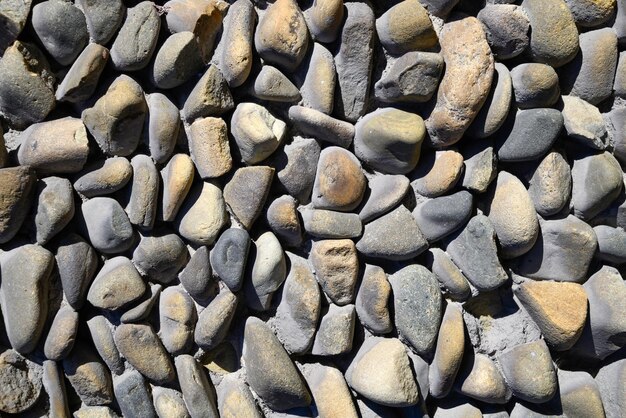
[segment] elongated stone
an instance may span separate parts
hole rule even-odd
[[[109,57],[109,49],[95,43],[90,43],[81,53],[71,67],[57,88],[55,95],[57,100],[76,103],[88,99],[95,91],[101,74],[107,64]]]
[[[237,87],[244,83],[249,75],[252,65],[252,57],[254,29],[256,23],[257,17],[253,4],[248,0],[237,0],[230,7],[224,23],[224,28],[222,38],[223,47],[219,59],[219,68],[230,87]]]
[[[123,24],[111,48],[111,58],[115,68],[119,71],[134,71],[139,70],[147,66],[153,54],[156,47],[160,28],[161,20],[156,7],[152,1],[143,1],[128,10]]]

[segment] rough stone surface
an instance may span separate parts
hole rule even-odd
[[[579,159],[574,160],[571,172],[572,174],[572,193],[571,204],[574,209],[574,214],[578,217],[584,220],[589,220],[606,208],[617,196],[624,187],[621,170],[618,161],[608,152],[589,155]]]
[[[312,203],[315,208],[343,211],[351,211],[359,205],[363,196],[366,185],[366,180],[358,160],[351,152],[338,147],[328,147],[321,151],[318,163],[315,180],[313,187]]]
[[[276,169],[266,166],[255,166],[253,167],[243,167],[238,169],[234,174],[232,178],[224,187],[224,200],[236,218],[246,229],[250,229],[261,212],[267,198],[274,175]]]
[[[204,182],[195,186],[190,192],[182,206],[177,217],[176,223],[179,234],[184,238],[198,245],[209,245],[214,243],[218,236],[220,231],[227,223],[227,218],[226,207],[221,190],[214,183]]]
[[[95,91],[100,77],[109,59],[109,50],[101,45],[91,43],[85,48],[74,62],[62,81],[57,88],[55,95],[57,100],[71,102],[80,102],[89,98]]]
[[[437,38],[432,23],[425,8],[420,4],[418,0],[405,0],[387,10],[376,22],[376,28],[379,40],[385,49],[392,54],[403,54],[410,51],[427,49],[437,44]]]
[[[146,288],[143,280],[130,260],[124,257],[120,256],[109,259],[101,269],[91,285],[86,299],[94,306],[103,309],[115,310],[138,299],[144,292]]]
[[[240,103],[237,107],[231,119],[231,134],[235,139],[242,161],[251,165],[262,161],[274,153],[283,139],[287,125],[281,120],[276,118],[267,110],[262,106],[252,103]]]
[[[538,214],[542,216],[548,216],[556,214],[561,211],[568,202],[570,198],[571,194],[572,181],[570,168],[563,154],[557,151],[550,151],[541,161],[533,173],[529,181],[528,192]]]
[[[367,329],[374,334],[386,334],[392,330],[392,321],[388,305],[391,294],[391,287],[387,279],[387,276],[382,268],[370,264],[366,264],[363,276],[356,299],[356,311],[361,322]]]
[[[595,149],[605,149],[608,138],[608,135],[603,118],[599,110],[594,106],[575,96],[567,96],[562,96],[563,106],[562,112],[564,121],[564,126],[568,136],[573,140]]]
[[[495,57],[499,59],[507,59],[515,57],[521,54],[529,46],[529,31],[530,27],[528,19],[521,7],[516,5],[500,4],[488,4],[478,13],[477,17],[481,22],[485,30],[487,40]]]
[[[234,104],[233,98],[226,81],[220,70],[214,65],[210,65],[185,100],[182,113],[186,121],[191,122],[198,118],[212,116],[219,116],[233,108]]]
[[[143,1],[127,10],[126,17],[111,47],[111,60],[116,69],[120,71],[134,71],[142,69],[147,66],[156,48],[161,23],[162,22],[154,3],[150,1]]]

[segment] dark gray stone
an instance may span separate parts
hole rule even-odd
[[[214,283],[212,279],[211,265],[209,258],[209,249],[205,246],[201,246],[192,255],[184,268],[179,274],[179,279],[184,288],[192,298],[202,300],[206,299],[211,291]],[[214,252],[218,244],[215,245]]]
[[[160,296],[163,286],[159,284],[154,284],[150,286],[149,291],[144,293],[141,298],[134,302],[138,302],[135,306],[125,311],[120,318],[121,323],[135,323],[140,322],[147,318],[151,313],[153,308]]]
[[[300,210],[303,221],[305,231],[310,235],[319,238],[355,238],[361,235],[363,228],[360,218],[357,214],[318,209],[313,209],[306,207]]]
[[[58,87],[55,94],[57,100],[75,103],[81,102],[90,98],[95,91],[101,74],[107,64],[109,57],[109,53],[108,49],[95,43],[89,43],[74,62]]]
[[[200,49],[194,32],[179,32],[169,36],[163,43],[156,55],[152,69],[152,80],[157,87],[163,89],[169,89],[180,86],[187,81],[203,68],[204,64],[201,55]]]
[[[141,297],[146,289],[145,283],[129,259],[125,257],[119,256],[110,259],[106,261],[91,285],[86,299],[94,306],[102,309],[117,310]]]
[[[74,202],[72,184],[66,179],[58,177],[47,177],[39,181],[37,187],[37,204],[34,215],[34,226],[37,242],[41,245],[45,244],[56,235],[70,222],[74,215]]]
[[[154,3],[150,1],[144,1],[128,9],[126,15],[124,22],[117,35],[110,50],[112,63],[117,71],[134,71],[142,69],[147,66],[155,50],[158,38],[161,22],[160,16]]]
[[[97,197],[87,201],[82,204],[81,209],[86,234],[93,246],[99,251],[108,254],[120,253],[130,248],[134,240],[133,229],[128,217],[118,202],[111,198],[101,197]]]
[[[374,87],[374,94],[377,99],[383,102],[391,103],[396,102],[425,102],[431,99],[437,88],[443,71],[444,63],[443,59],[440,54],[436,53],[415,51],[406,53],[396,60],[393,63],[389,69],[376,83]]]
[[[231,291],[239,291],[243,282],[243,274],[245,270],[251,241],[249,234],[246,230],[237,228],[229,228],[222,233],[212,250],[210,256],[211,266],[215,274],[228,286]]]
[[[200,312],[194,334],[194,340],[197,345],[207,351],[213,349],[225,338],[235,314],[238,302],[237,296],[225,289],[217,295],[206,308]]]
[[[0,23],[4,29],[0,35],[0,51],[5,51],[6,48],[12,44],[24,28],[31,10],[32,0],[10,0],[2,3],[0,7]]]
[[[370,178],[369,183],[370,192],[366,202],[362,207],[359,213],[360,219],[364,222],[369,222],[383,215],[395,207],[404,197],[408,191],[410,182],[408,178],[402,175],[384,175],[380,174]]]
[[[76,0],[76,3],[84,13],[89,34],[91,38],[95,43],[103,45],[107,44],[110,39],[116,34],[122,23],[126,9],[122,0]]]
[[[347,353],[352,350],[356,314],[354,305],[339,306],[331,304],[327,312],[322,316],[311,350],[311,354],[322,356],[332,356]]]
[[[315,176],[318,161],[321,150],[320,146],[317,141],[311,138],[305,138],[297,137],[289,144],[285,145],[283,149],[278,152],[275,165],[277,172],[277,179],[281,186],[292,196],[297,199],[302,204],[306,204],[310,202]]]
[[[511,75],[515,101],[518,107],[522,109],[533,108],[549,107],[555,104],[560,97],[559,80],[558,76],[554,69],[549,65],[537,63],[523,63],[513,68],[510,73]]]
[[[135,418],[156,418],[149,386],[145,381],[142,375],[138,371],[130,370],[120,376],[115,378],[113,388],[117,402],[124,417]]]
[[[112,385],[110,372],[90,346],[86,345],[85,343],[79,342],[66,358],[62,362],[64,372],[75,392],[79,395],[80,399],[85,405],[92,406],[109,404],[113,401],[114,395]]]
[[[621,228],[615,228],[604,225],[600,225],[593,228],[598,242],[598,250],[596,256],[600,259],[612,263],[621,264],[626,262],[626,232]]]
[[[417,206],[413,212],[413,215],[421,231],[429,242],[434,242],[450,234],[462,226],[472,216],[473,200],[471,193],[463,190],[448,196],[442,196],[425,202]]]
[[[104,316],[98,315],[100,316],[95,316],[86,322],[91,338],[98,353],[112,372],[116,375],[122,374],[125,370],[124,363],[114,341],[112,330],[113,326]]]
[[[58,243],[55,255],[56,264],[61,282],[65,299],[71,307],[77,310],[82,307],[86,299],[87,292],[98,267],[98,258],[96,253],[93,248],[78,235],[73,233],[64,235]]]
[[[572,196],[571,203],[575,215],[584,220],[589,220],[595,216],[610,205],[613,200],[617,198],[623,187],[623,174],[620,165],[610,152],[603,153],[590,155],[574,160],[571,172],[572,176]]]
[[[441,18],[445,18],[459,2],[459,0],[420,0],[420,3],[432,14],[436,16]]]
[[[135,249],[133,253],[133,263],[141,274],[148,277],[152,281],[167,284],[176,278],[178,273],[185,265],[188,259],[188,253],[185,245],[178,235],[172,233],[168,234],[162,234],[157,233],[150,235],[142,236],[139,244]]]
[[[202,366],[190,355],[179,355],[175,360],[177,374],[183,396],[187,409],[192,417],[205,418],[219,418],[216,401],[216,393],[212,382],[207,376],[206,372]]]
[[[527,17],[520,7],[516,5],[494,4],[488,4],[478,13],[477,17],[482,23],[486,33],[487,39],[492,51],[497,58],[502,60],[512,58],[521,54],[529,46],[529,35],[530,25]]]
[[[361,323],[371,332],[376,335],[389,333],[393,327],[392,321],[389,309],[389,301],[391,294],[391,286],[387,280],[387,276],[383,269],[374,265],[366,264],[361,283],[356,298],[356,312]]]

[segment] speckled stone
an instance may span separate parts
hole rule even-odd
[[[312,203],[315,208],[343,211],[351,211],[359,205],[363,196],[366,185],[366,180],[358,160],[352,153],[339,147],[328,147],[321,151],[318,163],[315,180],[313,187]]]
[[[572,183],[570,167],[564,156],[559,151],[550,151],[541,161],[532,174],[528,187],[528,193],[538,214],[542,216],[548,216],[553,215],[561,211],[570,199]]]
[[[143,1],[127,10],[126,17],[111,47],[111,59],[115,68],[119,71],[135,71],[145,68],[148,64],[153,54],[156,47],[161,23],[161,19],[155,4],[151,1]]]

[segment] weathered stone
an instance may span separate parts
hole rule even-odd
[[[626,392],[623,385],[616,384],[616,382],[622,382],[626,374],[626,359],[622,359],[605,365],[600,369],[595,378],[598,386],[605,412],[607,418],[617,418],[624,414],[626,410]]]
[[[175,279],[179,270],[183,268],[187,261],[188,257],[187,249],[181,239],[175,234],[163,234],[159,233],[155,234],[142,236],[139,244],[135,249],[133,253],[133,263],[141,274],[148,277],[151,281],[155,281],[161,283],[168,283]]]
[[[173,366],[168,354],[157,335],[149,325],[137,324],[121,324],[116,329],[114,335],[115,344],[124,358],[136,369],[144,376],[155,383],[160,384],[171,381],[175,375]]]
[[[354,418],[358,417],[356,407],[352,399],[351,393],[340,370],[333,367],[326,366],[319,364],[309,364],[306,369],[305,376],[313,397],[318,413],[320,417],[328,417],[341,416],[347,418]]]
[[[224,45],[219,56],[219,67],[226,81],[230,87],[237,87],[243,84],[249,75],[252,67],[253,37],[257,16],[252,3],[248,0],[236,0],[229,8],[224,24],[224,28],[221,43]]]
[[[455,143],[461,138],[476,116],[483,105],[489,93],[494,73],[494,59],[488,44],[482,27],[479,21],[473,17],[466,17],[458,20],[449,22],[445,25],[440,34],[440,40],[442,55],[445,61],[446,69],[438,91],[437,103],[434,109],[426,120],[426,126],[430,137],[429,140],[431,144],[438,147]]]
[[[548,216],[553,215],[561,211],[570,199],[572,182],[570,168],[566,159],[559,151],[550,151],[543,159],[534,171],[530,180],[529,179],[528,193],[538,214],[542,216]]]
[[[210,256],[211,266],[218,277],[229,287],[231,291],[239,291],[243,280],[243,274],[245,270],[251,241],[248,232],[243,229],[231,228],[224,231],[220,236],[212,250]]]
[[[618,196],[624,186],[621,169],[619,164],[612,154],[608,152],[590,155],[574,160],[571,172],[572,176],[572,195],[571,202],[576,216],[584,220],[588,220],[592,218],[609,206],[614,199]]]
[[[242,160],[247,164],[255,164],[262,161],[274,153],[282,141],[286,130],[286,125],[282,120],[275,118],[266,108],[254,103],[239,103],[233,114],[231,120],[231,133],[234,138]]]
[[[318,161],[320,153],[320,146],[314,139],[297,137],[289,144],[285,145],[283,149],[278,152],[276,165],[277,175],[277,179],[281,186],[292,196],[297,199],[302,204],[306,204],[310,202],[313,185]]]
[[[114,397],[110,373],[93,349],[87,345],[79,342],[66,358],[62,362],[64,372],[75,392],[79,395],[80,399],[85,405],[92,406],[110,404]]]
[[[608,140],[608,135],[603,117],[598,108],[575,96],[566,96],[562,96],[563,106],[562,113],[564,121],[564,126],[568,136],[578,142],[595,149],[604,149]]]
[[[238,302],[237,296],[225,289],[216,296],[206,308],[200,312],[194,334],[194,340],[196,344],[205,350],[211,350],[221,343],[228,331],[236,310]]]
[[[96,253],[92,247],[79,236],[75,234],[66,234],[61,238],[56,249],[55,260],[65,299],[71,307],[77,310],[81,308],[85,300],[89,286],[98,266],[98,261]]]
[[[63,374],[56,362],[49,360],[43,361],[43,373],[42,382],[48,396],[49,408],[49,413],[52,418],[63,417],[69,416],[69,410],[67,396]]]
[[[441,284],[447,291],[452,298],[458,300],[463,300],[467,299],[471,292],[469,284],[466,277],[454,263],[451,259],[449,255],[439,248],[431,248],[428,253],[430,264],[430,268]]]
[[[122,74],[115,79],[104,95],[99,98],[92,107],[84,110],[81,115],[83,122],[96,141],[101,150],[109,156],[127,156],[133,153],[139,144],[146,114],[148,109],[141,86],[134,80],[128,76]]]
[[[165,89],[170,89],[180,86],[196,74],[204,66],[199,45],[193,32],[187,31],[183,31],[171,35],[164,41],[155,57],[151,75],[154,83],[158,88]]]
[[[90,98],[96,89],[100,76],[108,61],[109,57],[109,49],[95,43],[89,43],[74,62],[62,81],[57,88],[55,96],[57,100],[76,103],[81,102]]]
[[[197,316],[195,307],[193,301],[189,295],[179,288],[169,287],[164,290],[159,299],[159,314],[160,338],[164,346],[168,352],[174,355],[188,352],[191,348]]]
[[[192,189],[186,199],[177,217],[176,223],[179,234],[184,238],[198,245],[209,245],[214,243],[223,227],[227,224],[228,220],[225,203],[221,190],[214,184],[207,182],[203,182]]]
[[[219,118],[207,117],[208,118],[197,119],[189,128],[188,137],[190,153],[196,167],[201,177],[206,180],[207,179],[219,177],[228,172],[232,166],[232,159],[228,142],[227,126],[223,119]]]
[[[334,98],[337,76],[333,56],[327,48],[318,43],[314,43],[313,47],[301,65],[301,69],[296,75],[302,98],[302,106],[310,108],[326,114],[331,114],[334,106]],[[316,13],[315,9],[326,3],[318,0],[313,7],[307,10],[310,21]],[[332,6],[341,6],[341,15],[343,15],[343,1],[339,0],[329,0],[327,3]],[[309,29],[313,32],[314,28],[309,25]],[[332,21],[339,15],[335,14]]]
[[[103,316],[95,316],[89,320],[86,321],[91,338],[98,353],[112,372],[117,375],[124,373],[124,364],[119,352],[115,344],[112,331],[112,324]]]
[[[111,47],[111,59],[114,66],[118,71],[134,71],[142,69],[147,66],[153,54],[156,47],[160,28],[161,20],[157,9],[152,1],[143,1],[132,7],[127,10],[126,17]]]
[[[122,0],[76,0],[76,3],[84,13],[89,34],[92,40],[96,43],[102,45],[107,44],[112,37],[116,34],[122,23],[126,9]]]
[[[338,147],[328,147],[322,151],[319,158],[313,191],[312,202],[316,208],[344,211],[350,211],[360,204],[366,185],[365,177],[361,170],[360,164],[357,158],[350,152]]]
[[[431,21],[425,8],[420,4],[418,0],[405,0],[391,7],[380,17],[376,20],[376,26],[378,37],[382,45],[389,53],[399,55],[415,50],[422,50],[434,47],[437,43],[437,38]]]
[[[70,222],[74,215],[74,206],[73,191],[71,183],[66,179],[58,177],[47,177],[38,182],[36,194],[37,196],[37,205],[34,211],[34,228],[37,242],[42,245],[45,244],[62,230]]]
[[[594,379],[589,373],[581,371],[568,371],[560,369],[557,372],[559,383],[559,393],[560,401],[554,401],[557,408],[560,406],[565,416],[603,416],[605,412],[599,388]]]
[[[139,228],[149,230],[153,227],[156,217],[160,181],[159,174],[152,159],[146,155],[136,155],[131,159],[131,163],[133,170],[133,175],[129,200],[128,204],[125,209],[131,224],[137,225]]]
[[[613,14],[615,7],[615,0],[565,0],[570,9],[577,24],[583,27],[590,27],[597,26],[607,21]]]
[[[171,417],[176,418],[189,418],[190,416],[185,405],[182,394],[179,391],[172,389],[160,387],[152,387],[152,394],[154,406],[156,414],[159,418]]]
[[[120,376],[114,379],[114,391],[116,399],[122,412],[123,416],[138,416],[150,418],[156,418],[149,388],[143,377],[138,371],[133,370],[127,372]]]
[[[240,380],[236,376],[232,375],[226,375],[220,384],[217,388],[218,396],[218,407],[221,418],[237,418],[242,416],[252,418],[263,418],[257,407],[255,400],[246,383]]]
[[[442,310],[442,298],[436,277],[424,267],[416,264],[412,264],[389,276],[389,281],[392,287],[395,313],[395,324],[400,337],[408,341],[419,355],[429,355],[434,348],[440,326]]]
[[[357,214],[307,208],[301,211],[305,231],[310,235],[320,238],[332,238],[330,239],[353,238],[361,236],[363,228],[360,218]]]
[[[352,349],[354,330],[356,315],[354,305],[339,306],[331,304],[328,310],[321,318],[319,327],[316,333],[311,351],[312,355],[329,356],[338,355],[350,352]]]
[[[473,137],[480,138],[485,138],[495,133],[504,123],[508,115],[512,100],[512,91],[513,87],[510,73],[505,65],[501,63],[496,63],[494,75],[490,92],[483,106],[468,129],[467,134]]]
[[[369,179],[369,195],[366,202],[362,207],[359,213],[360,219],[365,222],[371,221],[379,217],[398,205],[405,195],[409,187],[409,181],[405,176],[399,175],[377,175]]]
[[[461,365],[465,342],[465,330],[462,313],[459,306],[449,303],[446,308],[441,324],[437,340],[437,344],[433,361],[429,369],[429,376],[430,394],[437,398],[442,398],[448,395]]]
[[[358,274],[358,260],[355,246],[352,240],[346,239],[342,240],[322,240],[313,243],[310,255],[310,259],[318,281],[324,291],[335,304],[342,305],[350,303],[354,300],[356,283]]]
[[[305,11],[306,22],[313,39],[320,42],[327,43],[331,43],[335,41],[340,31],[344,15],[344,4],[343,0],[323,0],[315,2],[310,8]]]
[[[529,31],[530,27],[528,19],[522,9],[518,5],[492,4],[488,4],[478,12],[477,17],[482,23],[486,33],[487,40],[495,57],[501,60],[515,57],[521,54],[529,45]]]
[[[185,120],[190,123],[199,118],[211,116],[218,116],[230,110],[234,107],[234,101],[225,79],[216,65],[210,64],[203,76],[198,81],[193,89],[186,98],[182,111]]]
[[[190,415],[193,417],[203,417],[210,418],[219,416],[217,409],[215,389],[212,382],[207,376],[203,367],[190,355],[180,355],[175,360],[176,369],[184,400]]]
[[[478,193],[484,193],[488,188],[491,183],[497,176],[497,158],[491,143],[486,141],[482,143],[476,141],[469,144],[461,150],[464,158],[464,170],[462,182],[463,187]]]
[[[443,71],[444,63],[443,58],[437,53],[413,51],[415,52],[409,52],[399,57],[375,84],[374,93],[376,98],[381,101],[390,103],[399,102],[425,102],[431,99],[437,88]]]
[[[524,109],[528,108],[547,107],[554,105],[560,96],[559,81],[558,76],[553,68],[549,65],[538,63],[525,63],[514,67],[511,71],[512,84],[516,103],[519,108]]]
[[[355,129],[353,124],[332,117],[320,111],[302,106],[292,106],[289,110],[289,120],[305,135],[309,135],[321,141],[327,142],[348,149],[355,135]]]
[[[120,256],[109,259],[99,271],[90,288],[86,299],[94,306],[103,309],[116,310],[140,298],[146,289],[144,282],[130,260],[125,257]]]
[[[175,154],[161,171],[162,182],[163,186],[162,201],[162,217],[164,221],[169,222],[174,221],[192,185],[194,177],[194,165],[190,157],[185,154]]]
[[[457,391],[464,395],[483,402],[494,404],[499,404],[506,403],[509,393],[504,378],[493,360],[484,354],[475,353],[470,357],[465,357],[463,365],[459,375]]]
[[[612,263],[621,264],[626,262],[626,232],[621,228],[615,228],[605,225],[599,225],[593,228],[598,241],[598,249],[596,255],[600,260],[607,261]]]
[[[123,323],[135,323],[143,321],[151,314],[152,310],[160,296],[163,286],[159,284],[152,284],[137,302],[138,302],[135,306],[127,310],[121,315],[120,320]]]
[[[0,35],[0,50],[4,52],[15,40],[24,28],[26,24],[27,18],[31,10],[32,0],[26,0],[24,1],[11,1],[4,2],[0,8],[0,20],[5,30]]]
[[[105,406],[81,406],[74,414],[75,418],[119,418],[117,414],[109,407]]]
[[[446,193],[454,187],[461,177],[463,169],[463,156],[453,149],[426,154],[422,159],[421,163],[412,175],[411,187],[418,193],[423,196],[434,198]]]
[[[417,403],[419,399],[418,387],[413,375],[409,359],[404,346],[398,339],[392,338],[388,339],[377,337],[373,337],[366,340],[362,345],[346,373],[346,380],[353,389],[363,396],[377,403],[392,407],[400,407],[413,405]]]
[[[266,213],[266,220],[272,230],[279,239],[283,245],[290,247],[296,247],[300,246],[303,240],[301,225],[297,210],[298,202],[291,196],[287,195],[283,195],[272,202],[269,206]]]
[[[146,100],[148,108],[148,112],[143,130],[143,140],[148,146],[150,155],[156,163],[163,164],[167,162],[173,154],[180,131],[180,118],[178,109],[163,93],[154,93],[146,95]]]
[[[462,271],[472,285],[481,291],[493,290],[506,282],[508,277],[501,265],[498,257],[496,243],[496,232],[489,218],[483,215],[475,215],[463,230],[453,236],[447,246],[446,250],[454,262]]]
[[[417,206],[413,212],[413,215],[421,231],[429,242],[434,242],[450,234],[462,226],[468,221],[472,214],[473,206],[473,199],[471,193],[464,191],[460,191],[451,195],[439,197],[425,202]]]
[[[191,297],[197,300],[203,300],[207,299],[214,288],[215,283],[211,270],[212,263],[209,258],[209,249],[205,246],[200,246],[192,255],[184,268],[180,273],[178,277],[183,287]],[[218,263],[213,263],[214,268]]]
[[[334,113],[341,119],[354,122],[365,113],[371,82],[371,73],[373,62],[373,50],[375,26],[375,18],[371,7],[364,3],[356,2],[347,2],[345,6],[346,17],[341,30],[339,49],[335,56],[335,62],[337,73],[337,88],[335,96]]]
[[[39,399],[42,387],[42,374],[41,370],[38,366],[11,349],[6,349],[0,356],[0,386],[0,411],[10,414],[18,414],[31,408]]]
[[[286,263],[285,256],[279,241],[272,232],[265,232],[254,242],[255,246],[255,251],[251,253],[253,260],[252,268],[250,274],[250,280],[245,283],[245,291],[247,303],[250,308],[259,311],[264,311],[269,309],[274,292],[281,286],[286,277]]]
[[[65,305],[57,312],[51,325],[44,346],[44,354],[47,359],[58,361],[66,357],[73,348],[78,328],[79,314],[67,305]]]
[[[262,100],[291,103],[298,102],[301,98],[299,90],[289,79],[286,75],[276,68],[269,65],[264,65],[257,76],[252,87],[252,94],[256,97]]]
[[[244,167],[237,169],[232,177],[224,187],[224,200],[236,218],[246,229],[251,229],[255,221],[260,214],[269,193],[275,170],[274,168],[267,166],[255,166],[253,167]]]
[[[284,349],[269,327],[260,320],[254,317],[249,317],[246,322],[243,346],[243,360],[246,364],[247,374],[247,380],[251,387],[268,406],[277,411],[283,411],[291,408],[308,406],[311,402],[311,396],[302,377]]]
[[[126,214],[118,202],[111,198],[97,197],[87,201],[82,204],[81,210],[87,236],[92,245],[98,250],[108,254],[112,254],[122,252],[126,250],[133,244],[134,236],[132,226]]]
[[[374,265],[366,264],[362,280],[356,298],[356,311],[361,322],[368,330],[374,334],[386,334],[392,330],[392,324],[388,305],[391,294],[391,288],[386,275],[383,269]]]
[[[124,157],[111,157],[101,161],[97,162],[87,167],[73,185],[75,190],[82,195],[88,198],[114,193],[124,187],[132,177],[133,171],[130,162]]]
[[[615,75],[614,86],[613,84],[614,95],[618,97],[625,98],[626,96],[626,53],[623,51],[619,53],[618,62]]]

